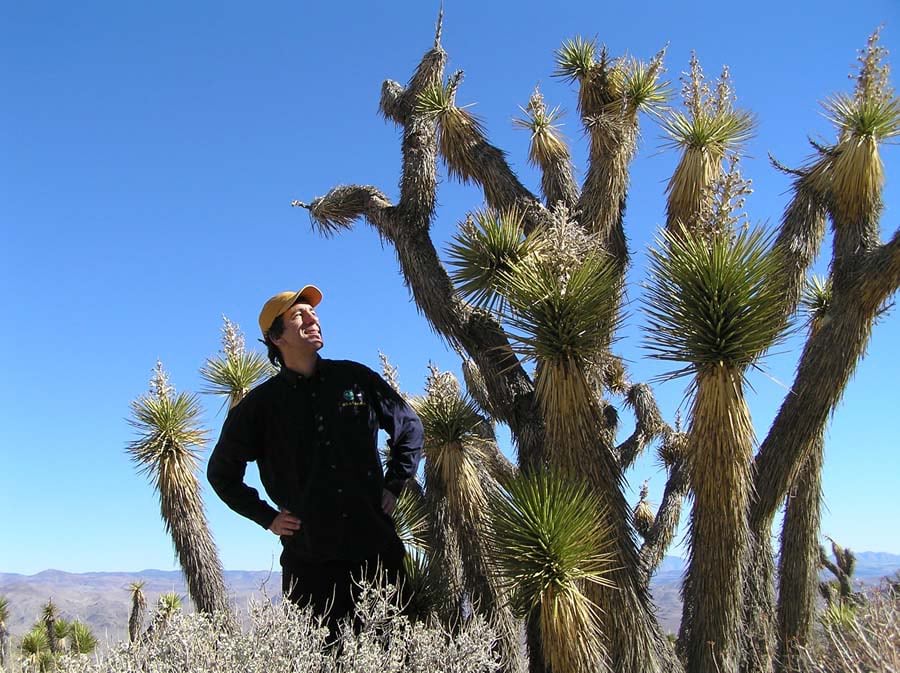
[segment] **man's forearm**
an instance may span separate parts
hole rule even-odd
[[[218,446],[210,460],[207,470],[207,478],[216,494],[234,511],[252,520],[265,529],[270,527],[278,512],[266,502],[260,498],[257,490],[245,484],[243,480],[246,468],[246,463],[232,460],[221,454]]]

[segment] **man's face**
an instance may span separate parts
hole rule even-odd
[[[313,353],[322,348],[324,343],[318,318],[313,307],[306,303],[293,304],[283,315],[284,330],[281,336],[273,341],[281,349],[282,353],[291,352],[299,355]]]

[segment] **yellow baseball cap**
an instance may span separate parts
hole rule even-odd
[[[303,297],[313,308],[320,303],[323,297],[322,293],[316,286],[307,285],[298,291],[286,291],[275,295],[266,301],[259,316],[259,326],[264,337],[268,332],[276,318],[296,303],[297,299]]]

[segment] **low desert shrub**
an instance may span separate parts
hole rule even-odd
[[[802,652],[803,670],[812,673],[900,673],[900,596],[886,585],[860,601],[849,611],[837,618],[833,615],[822,620],[822,631],[815,645]]]
[[[230,615],[176,614],[159,631],[134,643],[123,642],[101,655],[64,657],[60,662],[60,671],[70,673],[289,673],[493,673],[498,670],[498,662],[493,652],[494,634],[485,622],[477,618],[451,634],[439,626],[410,622],[398,609],[396,591],[392,588],[364,587],[358,605],[356,622],[342,625],[337,643],[327,644],[329,629],[306,609],[300,609],[286,601],[278,604],[254,599],[248,606],[248,626],[237,634],[230,626]]]

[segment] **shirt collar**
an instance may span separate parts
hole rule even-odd
[[[292,387],[296,387],[299,383],[316,379],[323,380],[325,371],[327,371],[329,361],[317,355],[317,360],[315,372],[311,377],[307,377],[284,366],[280,368],[278,375]]]

